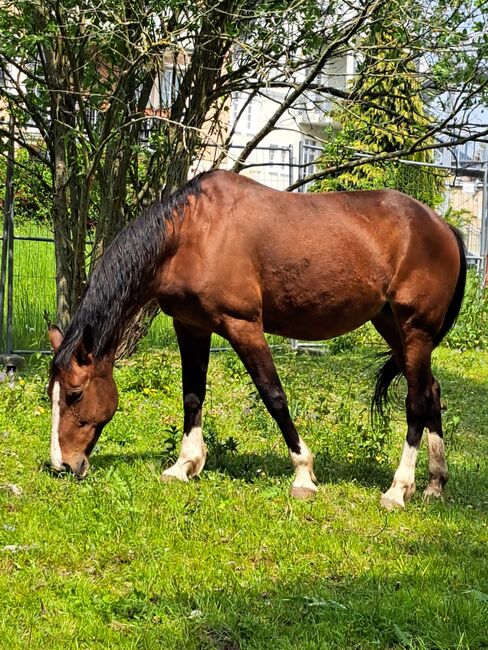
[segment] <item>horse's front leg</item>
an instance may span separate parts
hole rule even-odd
[[[224,326],[225,335],[241,359],[252,378],[262,399],[271,415],[277,423],[287,444],[291,461],[295,470],[295,478],[292,485],[291,492],[292,496],[302,499],[315,498],[317,490],[313,468],[313,456],[306,445],[298,434],[290,415],[285,394],[278,376],[270,350],[264,336],[261,322],[250,322],[233,319],[226,319]]]
[[[210,347],[210,335],[200,333],[188,328],[175,320],[174,325],[177,336],[180,351],[182,366],[183,400],[184,410],[184,430],[182,442],[178,459],[174,465],[163,472],[162,477],[165,481],[177,480],[188,481],[190,477],[198,476],[204,468],[206,453],[202,430],[202,408],[206,391],[206,380]]]

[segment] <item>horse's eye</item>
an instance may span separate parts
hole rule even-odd
[[[77,391],[73,391],[69,393],[67,393],[66,398],[66,402],[68,406],[70,406],[81,399],[83,394],[83,391],[79,390]]]

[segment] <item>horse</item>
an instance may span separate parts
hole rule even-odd
[[[291,193],[275,190],[232,172],[217,170],[200,174],[164,200],[154,203],[123,229],[109,245],[93,273],[65,335],[55,326],[48,327],[53,353],[48,390],[52,402],[51,465],[57,471],[68,470],[82,479],[88,473],[89,456],[104,426],[112,419],[117,407],[117,390],[112,374],[116,350],[129,320],[147,303],[154,300],[173,321],[182,363],[183,437],[177,462],[162,473],[162,480],[186,481],[201,474],[207,456],[201,425],[212,332],[227,339],[244,364],[268,410],[283,434],[294,471],[291,494],[298,499],[314,498],[317,492],[312,453],[295,428],[264,332],[302,340],[323,340],[347,333],[370,321],[389,346],[386,360],[377,375],[372,405],[381,412],[388,399],[388,389],[395,378],[404,374],[407,384],[406,409],[407,431],[401,458],[390,487],[380,498],[384,508],[403,508],[415,490],[415,464],[424,428],[428,430],[429,478],[424,497],[441,497],[448,477],[441,419],[440,387],[431,370],[431,354],[453,325],[461,307],[466,281],[466,255],[461,235],[426,205],[393,189],[321,193]]]

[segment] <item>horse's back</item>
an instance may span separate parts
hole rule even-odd
[[[304,248],[321,248],[324,255],[330,247],[335,257],[347,258],[362,246],[374,247],[380,255],[383,249],[388,250],[388,257],[398,247],[399,253],[410,247],[427,249],[433,246],[437,249],[445,242],[450,249],[454,241],[446,223],[437,216],[435,212],[412,197],[393,189],[318,193],[288,193],[267,187],[247,177],[219,170],[211,174],[205,181],[204,190],[216,200],[213,219],[236,231],[236,236],[245,246],[247,241],[252,241],[257,249],[267,254],[268,249],[284,246],[291,256],[298,257]]]
[[[456,280],[459,266],[456,242],[447,225],[431,210],[414,199],[394,190],[318,193],[289,193],[273,190],[245,177],[226,172],[216,172],[202,178],[202,189],[193,214],[183,230],[183,249],[175,276],[184,277],[186,285],[194,283],[193,293],[206,311],[227,312],[246,318],[262,318],[265,329],[290,336],[313,339],[331,337],[352,329],[371,319],[388,301],[412,302],[415,292],[444,296]],[[440,285],[435,281],[437,277],[444,277]],[[184,255],[185,243],[189,254]]]

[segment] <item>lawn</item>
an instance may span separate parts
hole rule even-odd
[[[215,353],[211,360],[205,424],[209,452],[202,478],[187,484],[162,484],[159,474],[175,457],[182,422],[179,359],[175,349],[143,353],[117,366],[116,377],[120,390],[120,408],[92,455],[92,471],[84,481],[54,476],[48,468],[50,413],[45,391],[47,360],[35,359],[12,387],[7,379],[0,384],[0,648],[17,649],[265,649],[388,648],[471,649],[488,648],[488,353],[439,349],[435,355],[435,370],[442,383],[449,481],[444,502],[423,504],[421,495],[427,479],[425,444],[419,458],[416,495],[404,512],[388,514],[379,507],[380,493],[388,487],[399,459],[405,431],[403,409],[394,405],[389,420],[372,433],[368,417],[372,386],[370,358],[362,347],[340,352],[333,347],[324,355],[295,354],[285,345],[274,354],[300,432],[316,455],[316,471],[320,484],[316,502],[298,502],[288,498],[292,475],[284,443],[234,353]]]

